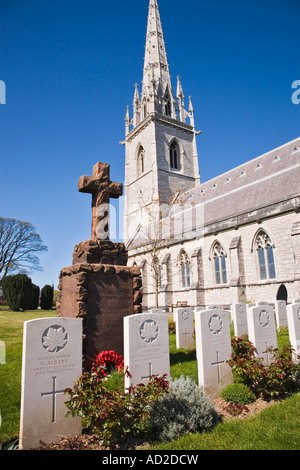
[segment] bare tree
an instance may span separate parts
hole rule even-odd
[[[39,271],[43,269],[39,266],[39,260],[37,254],[47,251],[47,247],[43,244],[39,234],[37,233],[35,229],[30,223],[8,218],[0,218],[0,279],[2,279],[9,274],[16,272],[26,273],[35,270]]]
[[[165,199],[164,194],[160,193],[158,199],[153,201],[151,205],[147,205],[144,201],[142,191],[140,191],[140,203],[147,216],[147,225],[143,228],[139,244],[140,248],[144,248],[137,256],[140,262],[148,266],[148,274],[154,279],[155,303],[155,307],[159,308],[159,296],[162,280],[162,267],[161,262],[162,252],[170,243],[174,235],[173,231],[174,227],[174,221],[168,217],[173,210],[178,211],[182,204],[180,193],[171,196],[167,202]]]

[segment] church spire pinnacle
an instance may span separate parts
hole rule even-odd
[[[150,0],[149,6],[147,30],[145,52],[143,77],[142,100],[144,107],[147,102],[152,102],[152,106],[148,107],[148,112],[153,110],[153,100],[155,101],[154,110],[161,112],[164,108],[169,110],[169,115],[175,118],[174,111],[174,101],[172,91],[171,79],[169,69],[165,44],[157,0]]]

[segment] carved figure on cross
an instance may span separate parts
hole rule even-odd
[[[119,198],[123,192],[123,187],[122,183],[110,182],[110,165],[99,162],[93,167],[93,175],[92,177],[84,175],[79,178],[78,185],[78,191],[80,192],[92,194],[92,216],[91,239],[94,240],[109,240],[109,212],[110,198]]]

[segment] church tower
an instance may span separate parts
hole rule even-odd
[[[131,118],[128,106],[125,121],[125,195],[124,218],[124,238],[125,244],[134,236],[138,227],[149,223],[149,214],[158,201],[167,202],[178,194],[194,188],[200,184],[200,179],[196,141],[197,132],[194,125],[194,113],[191,98],[189,98],[189,108],[185,110],[184,96],[180,78],[177,77],[176,97],[173,91],[157,0],[150,0],[149,7],[142,87],[140,92],[137,83],[135,86],[133,102],[133,114]]]

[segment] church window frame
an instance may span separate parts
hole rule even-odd
[[[138,146],[137,157],[137,176],[140,177],[145,171],[145,151],[143,146],[141,145]]]
[[[253,245],[256,253],[256,259],[258,275],[260,281],[265,281],[272,280],[276,279],[276,266],[274,252],[275,245],[274,244],[271,237],[266,230],[262,228],[257,232],[255,236]]]
[[[181,288],[184,289],[189,289],[191,286],[191,264],[188,256],[184,249],[180,253],[179,257],[180,263],[180,280]]]
[[[226,258],[227,258],[226,252],[220,241],[215,241],[212,247],[212,255],[213,265],[214,281],[216,285],[224,285],[228,283],[227,266]]]
[[[170,145],[169,150],[169,158],[170,166],[171,170],[180,170],[180,149],[178,144],[176,140],[173,140]]]

